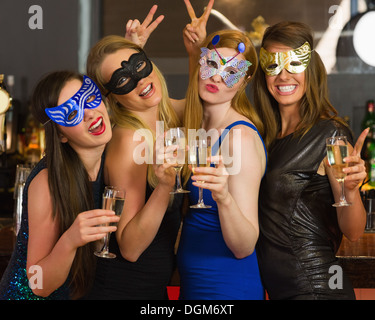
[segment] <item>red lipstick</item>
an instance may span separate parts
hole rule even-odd
[[[217,86],[212,84],[207,84],[206,87],[207,91],[212,92],[210,93],[215,93],[219,91],[219,90]]]
[[[100,135],[105,132],[106,127],[104,121],[103,117],[99,117],[93,122],[89,128],[89,133],[93,135]]]

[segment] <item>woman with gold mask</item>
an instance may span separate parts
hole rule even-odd
[[[340,280],[343,285],[341,290],[330,286],[330,267],[340,265],[335,255],[340,245],[342,234],[352,240],[358,239],[363,232],[366,219],[365,212],[358,190],[360,184],[366,176],[364,162],[360,157],[360,151],[368,129],[362,133],[354,147],[350,129],[338,116],[337,112],[328,100],[326,71],[318,53],[314,49],[312,33],[309,27],[301,23],[282,22],[267,29],[264,35],[259,61],[260,65],[255,76],[253,85],[255,106],[264,124],[264,139],[269,151],[269,160],[266,174],[261,184],[259,206],[260,237],[257,246],[257,251],[263,283],[271,299],[356,299],[352,287],[345,275]],[[336,208],[331,205],[339,198],[340,190],[338,182],[334,179],[326,159],[326,150],[325,139],[339,133],[346,136],[350,139],[349,156],[345,159],[350,165],[345,169],[345,193],[352,206]]]

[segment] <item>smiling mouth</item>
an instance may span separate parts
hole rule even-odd
[[[94,135],[98,135],[103,133],[105,129],[105,124],[104,126],[103,118],[101,117],[95,121],[90,127],[88,131],[90,133]]]
[[[153,85],[151,82],[141,93],[139,96],[143,97],[148,95],[153,89]]]
[[[286,86],[277,86],[277,89],[282,93],[288,93],[292,92],[296,89],[297,85],[290,85]]]

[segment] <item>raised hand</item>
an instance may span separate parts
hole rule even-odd
[[[137,19],[127,21],[126,28],[125,38],[135,43],[143,48],[152,32],[154,31],[164,18],[164,15],[161,15],[156,19],[152,22],[155,13],[157,9],[157,5],[154,5],[150,10],[148,14],[141,25],[140,21]]]
[[[347,173],[347,177],[345,179],[345,188],[350,190],[358,188],[362,182],[367,176],[366,172],[365,163],[363,159],[361,159],[361,150],[369,130],[367,127],[361,134],[358,138],[352,152],[349,156],[345,158],[345,162],[349,163],[348,167],[342,170]]]
[[[214,2],[214,0],[210,0],[205,10],[201,17],[197,18],[194,10],[189,0],[184,0],[191,22],[184,27],[183,34],[183,38],[185,47],[189,55],[193,54],[198,54],[200,53],[199,49],[207,34],[206,29],[207,22],[211,12]]]

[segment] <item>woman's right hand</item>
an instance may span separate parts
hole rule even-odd
[[[159,183],[170,188],[174,187],[176,176],[176,171],[172,168],[178,165],[173,157],[173,152],[178,147],[174,146],[164,146],[165,133],[159,135],[156,139],[154,147],[154,163],[153,167],[155,174],[158,179]],[[168,160],[171,159],[171,161]]]
[[[107,232],[115,232],[118,228],[115,226],[109,226],[109,223],[117,223],[120,219],[120,217],[115,215],[114,211],[101,209],[96,209],[94,210],[86,211],[79,214],[74,221],[70,228],[66,232],[70,234],[68,238],[71,242],[73,247],[77,248],[86,245],[87,243],[99,240],[106,236]]]
[[[128,20],[126,27],[125,38],[135,43],[143,48],[145,45],[149,37],[161,22],[164,18],[164,15],[161,15],[152,22],[155,13],[157,9],[157,5],[154,5],[150,10],[148,14],[142,24],[136,19],[132,20],[132,19]]]
[[[207,34],[206,29],[207,22],[211,12],[214,2],[214,0],[210,0],[204,12],[201,17],[197,18],[194,10],[189,0],[184,0],[190,19],[191,17],[191,22],[185,26],[183,32],[183,36],[184,44],[188,54],[191,55],[200,54],[200,47],[202,43],[205,39]]]

